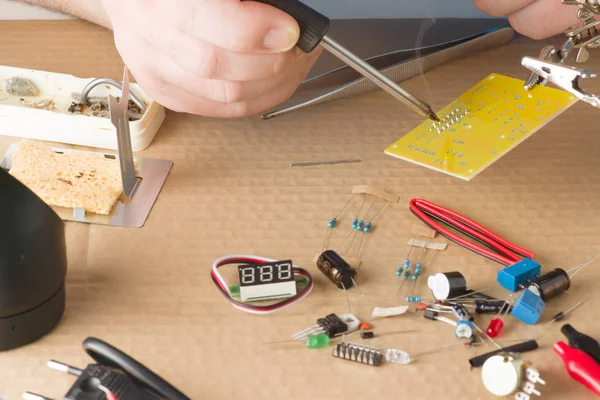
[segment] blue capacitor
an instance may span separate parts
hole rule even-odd
[[[337,219],[336,218],[332,218],[328,225],[330,227],[328,228],[333,228],[336,224],[337,223]]]

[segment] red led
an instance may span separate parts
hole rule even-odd
[[[490,322],[487,329],[487,335],[490,337],[494,337],[498,336],[504,325],[504,324],[501,318],[495,317]]]

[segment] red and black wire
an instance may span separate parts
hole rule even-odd
[[[431,228],[449,240],[463,247],[483,256],[506,266],[512,265],[518,262],[524,258],[534,259],[534,254],[528,250],[520,247],[499,236],[487,228],[465,216],[448,209],[435,204],[426,200],[417,198],[410,201],[410,208],[411,212]],[[467,240],[441,225],[442,224],[465,236],[469,237],[483,245],[483,247]]]

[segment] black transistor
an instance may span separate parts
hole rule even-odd
[[[292,338],[296,340],[300,340],[305,338],[310,335],[325,334],[330,338],[331,338],[350,332],[358,330],[360,322],[353,314],[346,313],[339,316],[335,314],[331,314],[317,320],[317,324],[301,331],[293,335]]]

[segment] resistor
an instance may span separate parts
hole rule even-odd
[[[396,276],[401,277],[404,269],[402,268],[404,267],[399,267],[396,272]]]
[[[352,223],[352,227],[353,229],[357,229],[358,222],[359,222],[357,218],[355,218]]]
[[[371,230],[372,224],[371,222],[368,222],[365,227],[364,230],[365,233],[367,233]]]
[[[419,278],[418,277],[421,273],[422,268],[422,264],[421,263],[417,263],[415,267],[415,269],[414,273],[412,277],[412,280],[415,281]]]
[[[330,229],[331,228],[335,227],[335,226],[337,222],[337,218],[332,218],[329,223],[328,225]]]
[[[403,280],[408,280],[409,276],[410,278],[411,273],[410,269],[406,269],[406,271],[405,271],[403,276]]]
[[[356,228],[356,230],[361,231],[359,230],[363,230],[364,224],[365,226],[365,223],[362,219],[358,224]]]
[[[414,303],[420,303],[422,299],[420,296],[408,296],[405,298],[405,302]]]

